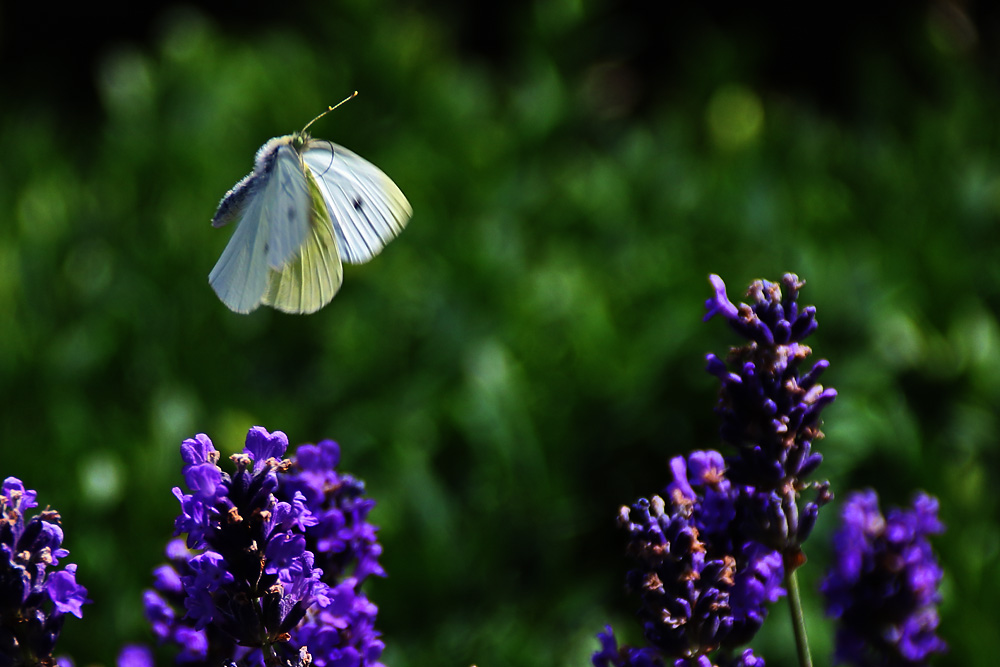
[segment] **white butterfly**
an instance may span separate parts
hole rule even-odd
[[[313,139],[306,131],[310,125],[335,107],[331,107],[295,134],[270,139],[257,152],[253,171],[225,194],[211,223],[216,228],[238,219],[238,227],[209,276],[209,283],[226,306],[239,313],[250,313],[262,303],[289,313],[313,313],[329,303],[342,284],[342,262],[357,264],[367,262],[404,228],[412,214],[411,206],[399,188],[379,168],[352,152],[329,141]]]

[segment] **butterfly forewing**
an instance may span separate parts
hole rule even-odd
[[[268,268],[265,249],[270,225],[262,197],[257,196],[250,199],[246,204],[237,227],[221,256],[209,275],[209,282],[221,300],[232,310],[242,313],[249,313],[258,306],[268,284]],[[270,183],[264,183],[265,188],[270,187]]]
[[[251,185],[254,181],[255,174],[251,173],[242,179],[223,197],[211,222],[213,227],[221,227],[235,220],[239,219],[244,215],[246,207],[252,197],[253,189]]]
[[[271,221],[266,245],[267,263],[272,269],[280,269],[295,257],[310,232],[310,195],[303,163],[297,151],[289,143],[277,146],[267,190],[263,196],[266,213]]]
[[[412,210],[404,195],[388,176],[368,161],[340,146],[324,140],[309,140],[301,157],[315,179],[329,211],[341,258],[345,262],[355,264],[366,262],[379,253],[384,246],[402,231],[412,214]]]

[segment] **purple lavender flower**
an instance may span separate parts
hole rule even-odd
[[[336,470],[340,457],[340,449],[335,441],[325,440],[315,445],[305,444],[298,447],[291,468],[282,478],[276,496],[290,503],[297,493],[316,520],[315,526],[306,529],[305,534],[308,548],[317,554],[317,560],[327,576],[339,581],[347,573],[351,573],[359,585],[369,576],[386,576],[378,560],[382,549],[376,538],[376,528],[366,521],[368,515],[376,501],[365,497],[364,483]]]
[[[842,511],[842,525],[834,537],[835,563],[821,584],[828,615],[837,618],[836,661],[867,667],[913,667],[926,664],[931,654],[944,652],[947,646],[936,634],[939,619],[936,607],[940,600],[938,589],[943,573],[932,552],[928,536],[943,533],[944,527],[937,517],[938,501],[923,493],[915,495],[912,509],[892,509],[883,517],[875,491],[851,493]]]
[[[688,457],[676,457],[670,463],[673,479],[664,497],[654,496],[620,509],[619,524],[629,532],[628,552],[638,563],[627,575],[627,588],[641,595],[642,605],[638,613],[651,648],[608,649],[608,635],[600,636],[605,648],[601,664],[661,664],[654,661],[681,660],[690,665],[720,648],[730,649],[751,640],[767,616],[767,605],[786,593],[781,586],[784,571],[781,554],[748,538],[743,531],[739,503],[751,491],[733,485],[725,475],[724,460],[717,451],[696,451]]]
[[[173,539],[167,546],[168,563],[154,569],[154,590],[145,590],[143,598],[146,616],[151,625],[154,636],[161,643],[173,644],[181,649],[176,659],[178,663],[192,665],[219,665],[243,658],[250,650],[237,647],[235,640],[216,625],[210,624],[200,629],[195,628],[195,620],[186,616],[185,600],[188,596],[182,579],[192,572],[190,562],[197,554],[185,546],[183,540]]]
[[[643,589],[644,609],[639,615],[645,619],[646,637],[669,656],[676,657],[710,651],[721,646],[733,647],[750,641],[767,616],[766,604],[776,601],[784,592],[780,585],[783,575],[781,555],[749,539],[741,529],[737,507],[746,489],[733,486],[725,474],[722,455],[713,451],[695,451],[687,457],[675,457],[670,464],[674,481],[666,488],[672,503],[668,506],[655,495],[648,505],[652,512],[644,511],[645,501],[641,500],[632,509],[638,511],[638,521],[626,524],[632,538],[629,550],[639,561],[640,567],[629,575],[633,585],[655,576],[663,590]],[[683,610],[682,615],[663,613],[666,607]],[[660,595],[669,589],[673,589],[665,601]],[[628,518],[624,511],[620,520]]]
[[[768,615],[768,606],[786,594],[781,582],[805,561],[800,546],[813,529],[820,507],[832,499],[827,482],[808,483],[803,480],[818,467],[823,457],[812,451],[812,441],[821,437],[819,413],[837,394],[816,382],[828,362],[820,361],[803,376],[798,367],[812,351],[800,342],[816,330],[815,308],[799,308],[796,300],[802,284],[795,275],[785,274],[780,285],[758,280],[747,291],[753,305],[734,306],[726,296],[725,285],[717,275],[710,276],[716,295],[706,302],[706,320],[718,314],[750,342],[731,351],[727,362],[708,354],[708,370],[722,381],[717,411],[722,420],[722,439],[735,447],[735,455],[728,457],[714,451],[697,451],[669,462],[673,479],[662,494],[621,509],[619,523],[630,532],[629,552],[638,565],[627,574],[628,587],[643,597],[639,616],[650,648],[618,647],[610,630],[599,636],[603,649],[594,656],[594,666],[660,665],[673,660],[674,667],[709,667],[715,659],[719,665],[764,665],[748,648],[738,657],[729,653],[752,639]],[[815,496],[800,509],[800,494],[811,486]]]
[[[765,667],[765,661],[754,654],[752,649],[747,648],[738,655],[731,655],[719,660],[718,667]]]
[[[183,474],[192,494],[174,490],[183,510],[176,523],[178,533],[187,532],[187,545],[175,540],[167,548],[169,563],[154,570],[154,589],[145,593],[146,614],[159,641],[180,645],[179,663],[214,666],[232,661],[255,666],[279,660],[293,666],[308,657],[316,665],[378,666],[383,645],[373,625],[377,609],[359,590],[365,576],[385,576],[377,559],[381,552],[373,527],[365,519],[375,502],[364,497],[364,484],[336,471],[340,448],[332,441],[300,446],[292,459],[283,459],[288,444],[284,434],[257,427],[250,430],[243,453],[232,457],[238,472],[231,477],[216,466],[220,456],[204,433],[182,443]]]
[[[752,488],[733,485],[726,472],[724,459],[718,451],[694,451],[687,457],[675,457],[669,462],[673,480],[665,489],[678,513],[686,516],[706,548],[706,557],[718,559],[734,558],[736,569],[727,600],[732,618],[728,636],[723,644],[730,647],[748,642],[762,625],[767,615],[767,605],[776,601],[786,593],[781,584],[785,573],[781,553],[753,540],[745,531],[747,506],[756,494]]]
[[[598,638],[601,643],[601,650],[592,655],[592,664],[596,667],[663,667],[667,664],[654,648],[636,648],[627,646],[619,648],[611,626],[606,626],[605,632],[599,633]],[[724,652],[716,656],[714,661],[704,655],[688,658],[678,658],[671,663],[673,667],[765,667],[764,660],[754,655],[753,650],[748,648],[738,655],[733,655]]]
[[[736,448],[736,455],[726,458],[728,473],[733,482],[755,488],[751,517],[759,540],[783,552],[790,566],[802,564],[800,546],[813,529],[820,507],[832,499],[827,482],[813,483],[815,498],[799,509],[799,496],[809,485],[803,480],[821,464],[822,455],[812,450],[812,441],[822,437],[820,412],[836,398],[836,391],[819,385],[818,378],[830,364],[822,359],[803,375],[798,367],[812,353],[809,347],[800,343],[816,329],[815,307],[799,308],[796,300],[803,283],[794,274],[785,274],[779,284],[758,279],[746,291],[751,303],[734,306],[728,299],[723,281],[716,275],[709,276],[716,294],[706,302],[706,320],[717,314],[723,316],[735,331],[749,340],[746,345],[732,349],[726,363],[713,354],[707,355],[708,371],[721,380],[720,399],[716,410],[722,419],[721,438]]]
[[[340,449],[336,442],[326,439],[315,445],[305,444],[298,447],[289,471],[281,477],[276,496],[282,499],[294,498],[308,509],[315,522],[305,529],[306,547],[313,552],[324,573],[322,579],[333,587],[332,604],[310,610],[292,638],[292,645],[309,648],[316,666],[339,665],[382,667],[379,661],[384,646],[374,626],[377,608],[359,589],[368,576],[385,577],[385,572],[378,561],[382,548],[376,537],[377,528],[366,520],[376,502],[366,497],[364,483],[335,469],[340,461]]]
[[[594,667],[664,667],[666,663],[655,648],[650,647],[638,648],[626,646],[619,648],[612,628],[609,624],[603,632],[598,633],[597,637],[601,644],[601,649],[593,654],[592,663]]]
[[[119,653],[117,661],[117,667],[155,667],[155,662],[151,651],[148,647],[141,645],[126,645]]]
[[[306,551],[298,525],[311,519],[306,509],[278,501],[273,493],[278,485],[277,473],[290,465],[282,459],[288,440],[281,431],[270,434],[258,426],[249,431],[244,452],[232,457],[237,469],[232,477],[217,467],[218,454],[205,435],[185,442],[181,451],[185,461],[184,476],[193,494],[184,494],[175,487],[174,494],[181,500],[182,512],[175,523],[177,533],[188,532],[187,547],[203,551],[188,561],[188,571],[180,577],[187,596],[184,604],[198,631],[212,623],[241,646],[263,649],[268,657],[305,615],[311,605],[324,603],[330,588],[320,580],[321,571],[313,567],[313,553]]]
[[[76,582],[76,565],[68,564],[61,570],[56,569],[60,560],[70,553],[62,547],[63,535],[58,512],[46,509],[27,520],[26,513],[37,506],[35,491],[26,489],[18,478],[7,477],[0,490],[0,551],[0,665],[52,665],[57,663],[51,654],[67,613],[82,618],[82,605],[88,602],[86,589]]]

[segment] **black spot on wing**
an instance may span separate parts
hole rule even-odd
[[[353,200],[353,206],[356,211],[360,211],[363,206],[363,201],[359,196],[355,196]]]

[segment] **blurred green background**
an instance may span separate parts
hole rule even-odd
[[[587,665],[599,630],[609,621],[626,641],[640,639],[622,583],[628,565],[614,520],[618,506],[663,488],[671,455],[718,445],[714,380],[704,372],[704,354],[738,342],[720,321],[701,322],[709,272],[723,276],[735,301],[749,281],[794,272],[807,281],[801,301],[819,308],[814,357],[832,361],[824,382],[841,393],[826,413],[823,476],[842,500],[848,489],[874,484],[885,502],[905,503],[919,487],[940,497],[948,532],[936,542],[947,570],[942,630],[952,649],[938,664],[993,664],[1000,651],[995,600],[1000,597],[997,414],[1000,380],[998,229],[1000,206],[998,15],[986,3],[888,2],[876,18],[863,3],[839,5],[820,17],[793,5],[682,4],[577,0],[498,4],[289,0],[279,4],[136,5],[128,16],[83,4],[43,20],[40,3],[0,6],[5,83],[0,96],[0,375],[3,475],[17,476],[63,514],[67,546],[94,603],[67,624],[59,647],[81,665],[112,664],[121,642],[149,639],[139,600],[172,529],[181,439],[206,431],[225,454],[238,451],[251,424],[284,430],[294,444],[331,437],[343,446],[343,468],[367,481],[390,577],[371,586],[390,666]],[[369,265],[346,267],[343,289],[330,305],[313,316],[288,316],[265,309],[244,317],[227,311],[206,282],[232,231],[208,226],[220,196],[251,168],[254,153],[269,137],[290,133],[356,88],[361,96],[316,124],[314,134],[346,145],[385,169],[407,195],[416,211],[408,229]],[[803,573],[815,663],[829,665],[830,627],[815,593],[839,500],[821,518]],[[779,604],[755,646],[771,666],[795,662],[785,605]]]

